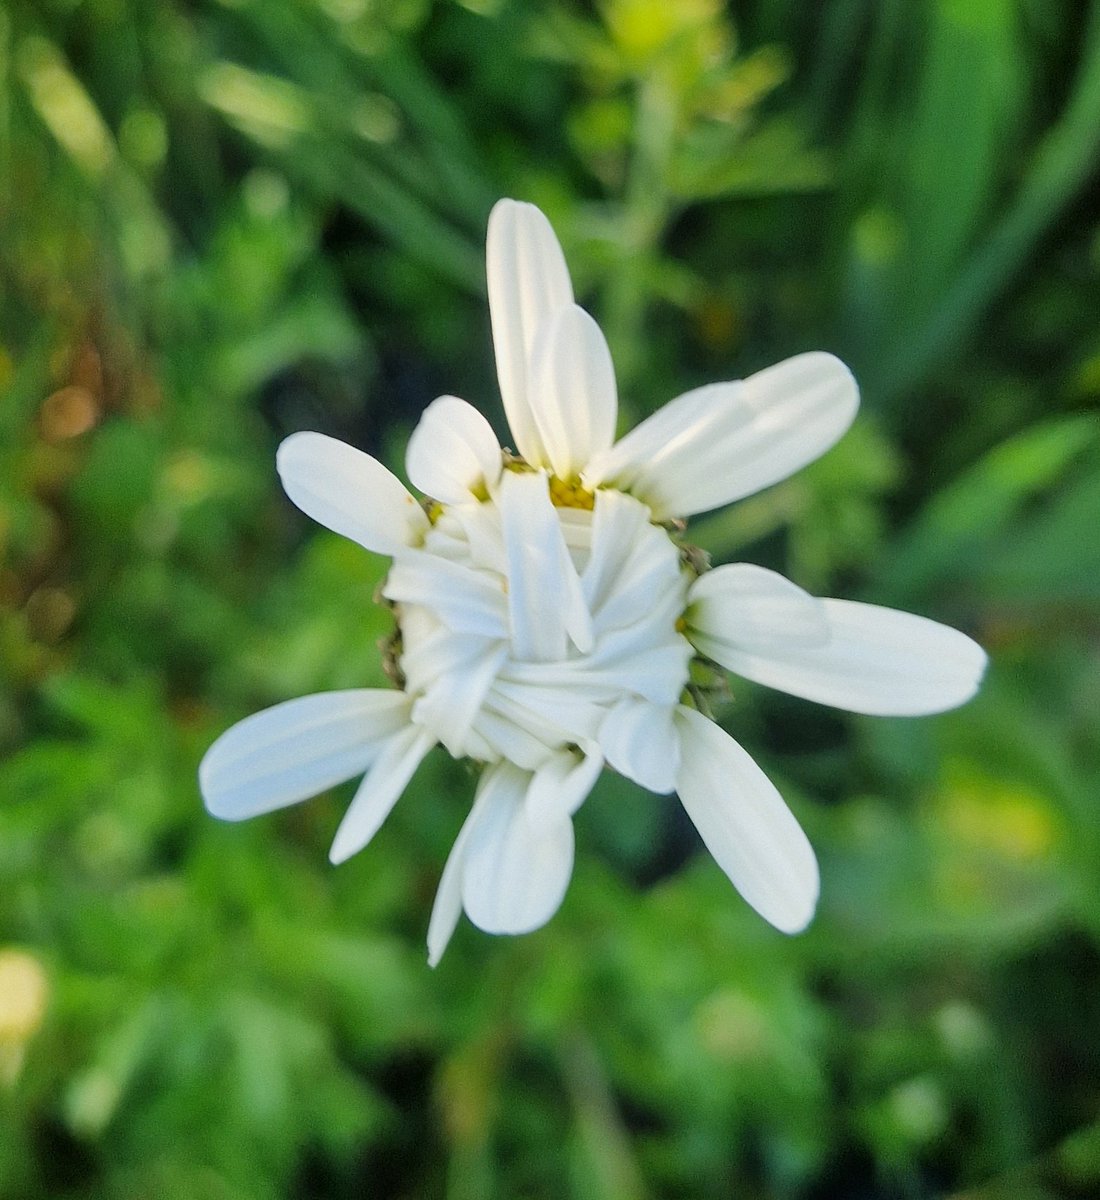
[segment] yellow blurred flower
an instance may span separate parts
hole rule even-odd
[[[48,997],[48,983],[45,971],[38,959],[28,952],[12,948],[0,950],[0,1080],[9,1085],[13,1084],[22,1066],[26,1043],[40,1027],[44,1016]]]

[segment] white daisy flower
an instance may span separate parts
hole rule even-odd
[[[208,750],[198,773],[207,809],[232,821],[289,806],[356,775],[364,775],[335,837],[330,858],[339,863],[367,845],[433,745],[482,765],[474,802],[444,868],[428,931],[429,962],[438,962],[462,912],[488,933],[523,933],[543,925],[558,909],[570,880],[574,850],[572,818],[606,765],[656,793],[676,793],[720,867],[751,906],[782,932],[799,932],[812,918],[820,886],[815,856],[796,819],[754,760],[698,707],[688,673],[697,657],[770,687],[859,713],[913,715],[950,709],[973,696],[985,667],[985,653],[964,634],[918,616],[845,600],[814,598],[772,571],[742,563],[711,569],[680,540],[683,519],[739,499],[785,478],[828,450],[853,422],[857,388],[845,365],[826,353],[805,353],[748,378],[690,390],[616,442],[617,395],[611,356],[597,323],[575,303],[563,253],[545,216],[532,205],[502,199],[489,217],[487,256],[489,302],[500,389],[518,458],[502,450],[483,415],[449,395],[430,404],[408,443],[407,472],[423,503],[376,459],[319,433],[297,433],[281,444],[276,463],[289,498],[317,522],[393,560],[382,591],[397,619],[390,663],[400,689],[335,691],[278,704],[233,726]]]

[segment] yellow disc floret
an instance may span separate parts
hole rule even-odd
[[[573,508],[593,511],[595,503],[595,493],[589,490],[576,478],[565,480],[553,474],[549,480],[549,492],[552,503],[557,507],[564,508]]]

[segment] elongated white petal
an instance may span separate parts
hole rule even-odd
[[[329,857],[334,864],[339,864],[366,846],[387,817],[420,763],[436,739],[417,726],[411,725],[390,737],[360,785],[336,833]]]
[[[508,662],[502,669],[501,677],[509,681],[537,687],[558,688],[583,700],[599,696],[611,703],[624,693],[634,693],[656,704],[670,704],[677,701],[688,677],[688,665],[692,657],[692,648],[685,638],[673,635],[667,642],[647,644],[646,629],[618,631],[602,639],[591,659],[541,663]]]
[[[572,823],[567,816],[545,829],[535,830],[525,811],[526,796],[532,780],[532,775],[504,761],[488,769],[482,778],[464,858],[462,889],[463,905],[472,922],[487,933],[527,933],[545,924],[560,906],[572,873],[574,845]]]
[[[974,696],[986,667],[986,653],[970,638],[955,629],[917,615],[853,601],[830,599],[821,601],[829,629],[829,638],[822,646],[775,646],[768,650],[740,649],[726,642],[695,636],[696,646],[734,673],[791,694],[858,713],[905,716],[931,714],[958,706]]]
[[[489,217],[487,240],[487,278],[489,303],[498,377],[506,416],[520,454],[533,466],[550,465],[533,413],[531,366],[534,343],[541,327],[559,311],[574,302],[571,281],[559,243],[546,217],[533,205],[506,199],[497,202]]]
[[[684,517],[729,503],[790,476],[830,448],[850,426],[858,406],[858,392],[851,374],[840,361],[824,352],[802,354],[740,381],[709,385],[684,394],[641,423],[605,454],[596,457],[582,476],[588,487],[611,482],[649,504],[656,520]]]
[[[610,766],[643,787],[660,794],[674,792],[681,761],[680,736],[673,719],[674,709],[672,705],[657,705],[642,699],[626,696],[607,712],[599,732],[599,743]]]
[[[534,388],[528,399],[539,434],[554,473],[564,480],[578,475],[596,453],[608,451],[614,439],[617,404],[615,375],[607,343],[596,321],[580,307],[572,304],[556,313],[545,325],[534,346],[533,371]]]
[[[491,638],[502,638],[508,635],[508,604],[496,577],[435,555],[417,550],[405,553],[394,563],[383,586],[382,593],[387,599],[400,603],[429,606],[437,618],[453,631]]]
[[[295,433],[283,441],[277,453],[277,468],[288,497],[305,513],[320,524],[378,553],[389,555],[418,542],[428,528],[427,517],[413,496],[387,468],[368,455],[329,436],[311,432]]]
[[[500,498],[504,544],[508,562],[508,600],[513,656],[522,661],[554,661],[564,657],[569,639],[584,653],[591,649],[593,636],[590,615],[550,497],[546,477],[541,474],[505,472],[501,481]]]
[[[323,693],[285,702],[246,718],[222,734],[206,752],[199,769],[199,780],[206,807],[214,816],[229,820],[240,820],[297,803],[365,771],[378,755],[382,744],[409,721],[409,702],[401,692],[366,689]]]
[[[458,504],[484,498],[485,493],[495,487],[500,475],[502,462],[501,449],[488,422],[474,407],[453,396],[442,396],[426,408],[409,440],[406,456],[406,469],[411,482],[424,493],[445,504]]]
[[[819,875],[815,855],[799,824],[779,794],[750,756],[724,731],[699,713],[681,706],[676,719],[681,733],[683,758],[678,781],[679,798],[712,855],[746,901],[769,922],[786,934],[803,930],[813,916],[819,892]]]
[[[604,759],[597,746],[592,743],[581,756],[568,750],[558,753],[535,772],[526,797],[526,816],[535,835],[553,833],[563,820],[571,817],[583,803],[593,788],[603,766]]]
[[[822,646],[831,634],[824,604],[778,573],[750,564],[731,564],[703,573],[690,588],[685,616],[688,636],[715,661],[724,662],[724,655],[732,651],[766,654],[773,652],[788,653],[793,647]]]

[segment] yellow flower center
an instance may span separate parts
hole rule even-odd
[[[564,480],[555,475],[550,477],[549,484],[549,492],[551,500],[554,506],[562,508],[572,508],[593,511],[595,503],[595,493],[589,490],[576,478]]]

